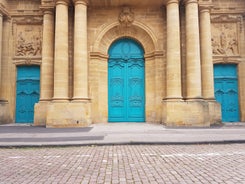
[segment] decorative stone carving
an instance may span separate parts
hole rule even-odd
[[[212,43],[213,55],[218,56],[238,56],[240,53],[239,48],[240,28],[240,17],[238,16],[232,16],[225,15],[221,16],[217,16],[213,17],[212,22]]]
[[[15,42],[15,56],[20,56],[24,57],[29,56],[39,57],[41,56],[42,48],[42,29],[40,25],[17,25],[17,28]]]
[[[119,17],[118,19],[121,24],[127,27],[131,25],[133,23],[134,19],[134,14],[129,7],[123,7],[123,8],[120,14],[119,13]]]

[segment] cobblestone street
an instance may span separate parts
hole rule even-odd
[[[32,148],[0,149],[0,163],[1,167],[0,178],[0,183],[5,184],[50,183],[56,184],[95,183],[141,183],[145,184],[150,183],[182,183],[221,183],[233,184],[245,183],[245,144],[226,144],[224,145],[143,145],[101,146],[73,147],[39,148]]]

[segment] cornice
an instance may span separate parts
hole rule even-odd
[[[6,16],[9,17],[10,17],[10,16],[7,9],[2,2],[1,4],[0,2],[0,12],[1,14]]]
[[[203,1],[199,1],[199,7],[200,11],[210,11],[213,7],[214,6],[212,2],[212,0],[201,0]]]

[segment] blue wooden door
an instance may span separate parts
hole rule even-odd
[[[40,71],[39,66],[21,66],[17,67],[17,78],[16,99],[16,123],[32,123],[34,118],[34,105],[39,101],[40,81]]]
[[[214,72],[215,92],[215,97],[217,101],[221,104],[222,112],[222,121],[225,122],[235,122],[239,121],[239,110],[238,89],[237,70],[237,66],[234,64],[218,64],[214,66]]]
[[[109,51],[108,74],[108,109],[109,113],[108,122],[145,122],[145,77],[144,56],[144,52],[141,46],[136,42],[130,39],[125,38],[117,41],[112,44]]]

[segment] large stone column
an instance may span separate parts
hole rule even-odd
[[[66,101],[68,100],[69,92],[69,88],[68,90],[69,84],[69,65],[68,44],[68,10],[69,0],[56,0],[56,7],[55,38],[55,46],[54,67],[54,93],[53,100],[56,101]]]
[[[1,83],[2,85],[2,76],[1,78],[2,72],[2,42],[3,28],[3,16],[1,12],[0,13],[0,101],[4,100],[3,99],[1,89],[2,91]]]
[[[46,123],[47,107],[53,96],[53,83],[54,77],[53,79],[54,47],[54,12],[53,8],[50,8],[42,7],[44,12],[43,19],[43,31],[42,52],[42,56],[41,73],[40,90],[41,88],[40,95],[40,99],[39,103],[35,105],[34,122],[35,125],[45,125]]]
[[[206,6],[202,6],[200,9],[200,30],[201,50],[201,59],[202,79],[202,90],[203,98],[206,99],[210,100],[214,100],[214,86],[213,69],[212,52],[211,33],[210,13],[210,9]]]
[[[68,1],[64,1],[58,0],[56,3],[56,15],[55,48],[55,55],[54,78],[54,97],[52,103],[48,106],[47,119],[46,127],[81,127],[89,125],[91,122],[91,104],[88,98],[88,73],[87,44],[87,9],[85,0],[74,0],[75,11],[74,36],[74,82],[74,87],[73,100],[69,102],[68,93],[68,52],[73,50],[72,49],[68,50]]]
[[[87,0],[74,0],[75,12],[74,34],[74,83],[73,100],[87,100],[88,98],[88,65],[87,44]]]
[[[163,101],[163,122],[168,126],[178,126],[203,127],[210,126],[209,109],[209,104],[202,99],[201,69],[200,56],[200,46],[198,8],[198,0],[185,0],[186,12],[186,43],[182,43],[186,45],[186,66],[187,96],[186,100],[167,100]],[[179,40],[178,29],[177,25],[179,25],[178,20],[179,15],[177,15],[178,10],[176,10],[178,1],[170,0],[167,3],[167,38],[167,45],[167,65],[170,65],[171,67],[167,66],[167,82],[177,82],[173,79],[178,79],[177,81],[178,85],[174,84],[168,84],[167,86],[169,93],[177,95],[181,98],[179,84],[182,81],[178,78],[172,77],[177,74],[180,77],[180,56],[179,45],[175,45]],[[174,89],[178,89],[178,92],[170,92]],[[170,72],[173,75],[169,75]],[[176,30],[171,30],[175,28]]]
[[[202,94],[201,73],[200,52],[199,22],[198,7],[198,1],[196,0],[185,0],[186,14],[186,65],[186,69],[187,77],[186,75],[187,85],[187,99],[198,99],[202,98]]]
[[[209,4],[201,4],[200,7],[200,31],[201,53],[201,60],[202,82],[202,94],[204,99],[208,102],[209,106],[209,110],[210,124],[220,124],[221,122],[221,109],[220,104],[215,101],[214,92],[214,86],[213,65],[212,52],[211,33],[211,29],[210,12],[211,4],[207,2]]]
[[[10,24],[8,19],[4,20],[4,16],[0,10],[0,124],[10,123],[13,121],[12,117],[10,113],[10,106],[7,99],[6,98],[7,89],[5,86],[3,81],[5,81],[5,85],[6,84],[8,75],[6,75],[8,63],[9,62],[5,59],[9,57],[8,46],[10,46],[6,43],[9,41],[9,37],[8,35],[10,31]]]
[[[169,0],[166,5],[167,11],[167,72],[167,90],[166,99],[182,99],[181,80],[181,64],[180,43],[180,30],[179,9],[179,0]]]
[[[43,29],[42,56],[41,75],[41,86],[40,101],[49,101],[52,99],[53,95],[53,75],[54,55],[54,13],[52,9],[48,10],[44,10],[43,23]]]

